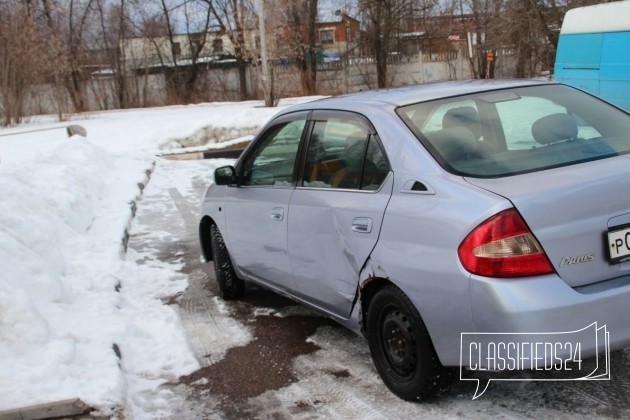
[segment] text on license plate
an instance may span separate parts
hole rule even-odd
[[[630,226],[625,228],[608,232],[608,246],[610,261],[612,264],[619,263],[626,260],[630,260]]]

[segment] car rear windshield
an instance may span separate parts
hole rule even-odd
[[[397,113],[439,163],[449,172],[472,177],[500,177],[541,170],[620,155],[630,152],[630,115],[602,101],[580,91],[564,85],[549,84],[491,91],[414,104],[398,108]]]

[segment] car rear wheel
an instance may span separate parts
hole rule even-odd
[[[429,335],[419,314],[413,304],[403,292],[392,284],[380,290],[370,302],[367,314],[367,336],[373,361],[378,372],[386,386],[396,395],[404,400],[413,401],[421,400],[435,392],[438,388],[437,381],[441,366],[434,351]]]
[[[212,252],[216,278],[219,288],[220,296],[226,300],[235,300],[243,297],[245,289],[244,281],[238,278],[236,274],[223,238],[216,225],[213,224],[210,229]]]

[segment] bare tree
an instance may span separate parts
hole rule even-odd
[[[247,48],[245,36],[245,32],[248,28],[248,21],[253,15],[252,7],[248,0],[200,0],[207,3],[214,18],[218,26],[228,37],[233,47],[233,51],[239,75],[239,88],[241,100],[245,100],[249,97],[247,87],[247,66],[252,57],[251,51]]]
[[[126,64],[124,58],[124,46],[123,39],[131,34],[131,27],[127,13],[127,5],[125,0],[120,0],[106,8],[105,0],[97,0],[98,22],[101,34],[101,48],[103,48],[107,57],[108,64],[112,70],[113,76],[113,82],[114,96],[117,108],[126,108],[130,106],[127,91],[127,83]]]
[[[550,71],[553,67],[560,29],[565,12],[570,8],[605,2],[607,0],[455,0],[450,2],[459,13],[462,21],[466,22],[466,27],[473,52],[470,58],[471,71],[474,78],[493,78],[501,57],[500,52],[510,53],[514,62],[513,77],[533,77],[542,70]]]
[[[413,14],[415,2],[411,0],[359,0],[359,7],[366,23],[367,37],[368,43],[376,62],[377,76],[377,87],[382,88],[388,86],[387,64],[390,53],[396,51],[397,45],[405,18]]]
[[[312,95],[317,93],[317,47],[316,26],[318,15],[318,0],[302,0],[300,1],[288,1],[280,2],[279,9],[284,11],[284,15],[278,23],[280,26],[286,28],[282,41],[290,48],[291,57],[297,64],[300,70],[302,86],[304,93],[308,95]]]
[[[59,17],[66,16],[66,26],[64,27],[55,25],[52,7],[51,3],[46,0],[41,1],[46,12],[46,16],[49,21],[49,26],[56,29],[61,35],[66,37],[66,45],[69,70],[65,76],[65,82],[66,88],[74,106],[75,111],[83,111],[87,110],[87,104],[82,87],[82,83],[86,78],[84,70],[86,46],[84,37],[86,33],[86,27],[91,10],[95,0],[69,0],[65,9],[60,9],[64,6],[56,5],[59,10],[55,10]]]
[[[516,46],[517,58],[516,77],[526,77],[534,75],[538,70],[542,69],[551,71],[553,69],[560,30],[565,13],[571,8],[609,2],[611,0],[529,0],[519,2],[513,0],[509,1],[510,18],[506,27],[510,28],[511,42]]]
[[[497,56],[496,52],[502,44],[500,39],[503,35],[499,30],[498,19],[504,9],[506,0],[456,0],[456,4],[460,14],[462,21],[466,22],[466,30],[468,37],[469,51],[473,51],[469,58],[471,70],[473,78],[494,78],[494,74]]]
[[[211,20],[212,16],[211,9],[207,3],[203,1],[199,1],[194,8],[190,10],[187,3],[184,3],[184,7],[186,34],[188,41],[190,54],[189,55],[190,64],[189,71],[186,73],[184,85],[184,100],[189,102],[192,98],[191,94],[196,91],[196,84],[199,78],[201,67],[199,60],[209,39],[209,33],[211,26]],[[201,16],[201,19],[196,25],[193,16]]]
[[[178,101],[181,97],[180,81],[179,76],[179,64],[178,62],[181,51],[181,44],[175,41],[175,35],[174,24],[172,20],[170,7],[165,0],[160,0],[161,16],[164,20],[165,26],[164,26],[170,46],[170,59],[168,63],[166,63],[172,65],[173,70],[169,79],[167,79],[167,84],[175,93]],[[160,56],[160,60],[162,60],[160,53],[158,48],[158,53]],[[163,66],[166,64],[162,62]]]
[[[49,0],[42,0],[39,2],[33,0],[26,3],[27,13],[30,18],[37,22],[40,36],[47,40],[45,53],[48,57],[45,68],[47,76],[46,81],[53,83],[53,88],[57,111],[58,116],[60,120],[64,119],[64,114],[68,113],[75,109],[69,100],[69,94],[66,83],[67,77],[70,73],[70,55],[67,48],[64,24],[62,17],[61,9]],[[43,79],[38,78],[37,82],[43,81]]]
[[[0,125],[10,125],[19,123],[26,113],[24,108],[26,94],[35,84],[45,81],[53,75],[58,74],[64,70],[66,58],[57,41],[40,23],[39,11],[34,4],[24,3],[0,2]]]
[[[212,19],[209,6],[205,1],[197,0],[174,2],[167,0],[157,0],[150,3],[153,7],[146,7],[148,2],[135,0],[134,5],[139,18],[138,31],[142,38],[136,43],[127,40],[123,43],[129,47],[127,54],[132,69],[137,72],[144,70],[147,75],[150,68],[159,65],[164,74],[167,87],[168,100],[172,102],[189,102],[195,100],[202,91],[198,84],[204,63],[202,59],[207,50],[206,46],[211,38],[209,33],[212,25]]]

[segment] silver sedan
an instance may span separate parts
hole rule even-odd
[[[359,93],[302,104],[282,111],[264,127],[234,166],[220,167],[203,200],[199,233],[204,257],[213,262],[222,298],[242,298],[248,281],[308,305],[367,337],[375,367],[390,390],[405,400],[419,400],[434,392],[442,367],[462,366],[462,333],[541,333],[577,331],[596,322],[610,331],[610,349],[630,345],[630,126],[629,114],[582,91],[560,84],[531,81],[471,81],[433,84]],[[582,345],[580,357],[596,355],[598,344]]]

